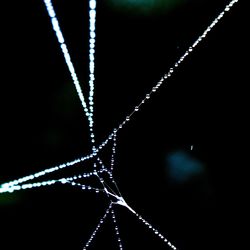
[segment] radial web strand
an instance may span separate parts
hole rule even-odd
[[[169,79],[177,69],[189,55],[190,55],[200,42],[204,40],[208,34],[224,16],[225,14],[231,10],[231,8],[240,0],[233,0],[228,4],[227,4],[225,8],[220,13],[205,30],[195,41],[187,50],[174,64],[169,70],[166,74],[164,74],[161,78],[151,90],[149,93],[147,93],[140,103],[136,106],[134,108],[132,112],[128,115],[126,117],[119,125],[116,129],[116,131],[117,131],[123,128],[125,124],[127,124],[135,114],[136,113],[140,110],[143,105],[144,104],[149,101],[153,95],[153,94],[159,90],[163,83],[165,83],[167,79]]]
[[[94,0],[89,1],[89,17],[90,21],[89,30],[90,34],[89,57],[90,62],[89,63],[89,68],[90,72],[89,77],[89,108],[85,100],[81,86],[79,81],[74,67],[64,38],[53,6],[51,0],[44,0],[45,5],[47,9],[48,14],[51,20],[52,26],[55,32],[57,39],[62,51],[66,63],[71,74],[71,77],[75,86],[76,90],[89,124],[90,136],[91,141],[94,145],[95,141],[93,130],[93,109],[94,79],[94,71],[95,63],[94,65],[95,43],[95,38],[96,34],[95,33],[96,1]],[[95,149],[93,145],[93,150]]]
[[[91,235],[89,239],[85,245],[83,249],[83,250],[87,250],[87,249],[90,245],[97,233],[100,229],[102,225],[105,221],[108,215],[109,214],[112,207],[112,203],[110,203],[110,204],[106,211],[104,215],[99,221],[95,229]]]
[[[171,248],[174,250],[178,249],[165,237],[156,229],[148,222],[137,213],[132,213],[135,214],[138,219],[145,225],[157,236],[162,240]]]
[[[117,222],[115,213],[113,208],[111,208],[112,219],[114,224],[115,232],[117,239],[117,241],[119,245],[119,249],[122,250],[123,250],[123,246],[122,241],[120,235],[118,224]]]

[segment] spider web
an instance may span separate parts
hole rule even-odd
[[[106,196],[110,203],[107,209],[97,225],[83,249],[87,249],[89,247],[104,223],[108,217],[112,219],[119,249],[123,249],[123,247],[115,212],[115,205],[119,205],[125,207],[141,221],[150,230],[171,248],[176,249],[174,245],[131,207],[127,203],[120,192],[113,175],[113,171],[115,166],[115,158],[117,142],[117,135],[122,128],[129,122],[142,107],[160,88],[172,75],[179,66],[192,52],[196,47],[207,35],[212,29],[234,5],[238,0],[231,1],[198,38],[157,83],[151,90],[142,100],[110,134],[100,145],[96,145],[95,140],[95,134],[93,129],[94,121],[93,117],[94,111],[94,86],[95,76],[94,72],[95,68],[95,44],[96,0],[89,0],[90,37],[89,44],[89,89],[88,102],[85,98],[76,73],[66,44],[56,16],[56,13],[50,0],[44,0],[51,22],[59,43],[78,95],[89,125],[89,134],[92,144],[92,152],[78,159],[49,168],[44,170],[1,185],[0,189],[0,193],[17,191],[21,190],[37,188],[59,184],[66,185],[70,185],[83,190],[96,192]],[[53,179],[37,182],[32,181],[57,171],[72,167],[79,163],[86,163],[91,161],[92,167],[92,171],[64,177],[57,179]],[[100,157],[101,152],[109,143],[113,144],[110,159],[110,163],[106,164]],[[86,179],[97,179],[99,185],[95,186],[85,184]]]

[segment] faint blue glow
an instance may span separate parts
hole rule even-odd
[[[203,164],[186,153],[181,151],[178,151],[171,154],[167,157],[167,169],[169,176],[170,179],[175,182],[179,183],[183,183],[188,181],[194,177],[198,176],[204,173],[205,170]]]

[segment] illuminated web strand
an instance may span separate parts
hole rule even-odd
[[[83,190],[94,191],[97,193],[101,192],[105,192],[103,191],[105,190],[97,188],[87,185],[85,185],[72,181],[61,180],[60,183],[65,184],[70,184],[70,185],[79,187]]]
[[[57,183],[59,181],[53,180],[48,180],[50,181],[45,181],[34,183],[25,184],[19,185],[7,186],[4,188],[0,188],[0,193],[4,193],[7,192],[11,193],[15,191],[17,191],[29,189],[37,188],[53,185]]]
[[[50,180],[32,183],[25,184],[21,185],[16,185],[18,184],[7,186],[6,184],[5,188],[0,188],[0,193],[8,192],[13,193],[11,192],[17,191],[42,187],[50,185],[53,185],[57,183],[65,184],[70,183],[74,183],[75,180],[90,178],[91,177],[96,176],[97,173],[101,173],[106,172],[110,174],[110,172],[106,169],[102,169],[100,170],[86,173],[82,174],[74,175],[70,177],[66,177],[54,180]],[[87,188],[84,188],[88,190],[93,189],[99,191],[105,191],[97,188],[89,188],[91,187],[87,185],[83,185],[78,183],[76,184],[71,184],[73,185],[77,185],[79,186],[81,185]]]
[[[73,161],[61,164],[57,166],[46,169],[42,171],[37,172],[37,173],[26,176],[9,182],[5,183],[0,186],[0,190],[8,187],[24,183],[31,180],[44,176],[44,175],[52,173],[59,170],[67,167],[72,166],[80,162],[82,162],[93,157],[89,156],[85,157],[82,158],[78,159],[77,159]]]
[[[69,162],[64,163],[57,166],[52,167],[23,177],[9,182],[4,183],[0,185],[0,193],[7,192],[9,192],[5,189],[11,186],[21,184],[26,182],[57,171],[62,169],[70,167],[78,163],[83,162],[87,160],[89,160],[95,157],[107,144],[112,138],[113,136],[113,132],[109,137],[99,145],[93,153],[74,160]]]
[[[137,213],[135,212],[132,214],[135,214],[138,219],[145,225],[157,236],[165,243],[171,248],[174,250],[178,249],[165,237],[156,229],[148,222]]]
[[[44,0],[50,19],[51,17],[51,22],[57,38],[61,48],[67,65],[76,88],[77,92],[78,95],[80,99],[85,112],[85,113],[89,113],[88,112],[87,104],[86,104],[84,96],[81,89],[79,81],[77,76],[72,62],[66,45],[65,42],[62,32],[59,25],[58,19],[57,19],[55,11],[52,4],[51,0]]]
[[[113,197],[117,199],[118,201],[121,200],[125,201],[124,200],[117,184],[114,178],[113,177],[113,173],[106,168],[104,164],[100,158],[97,158],[98,163],[100,164],[102,168],[101,170],[102,170],[108,174],[110,179],[114,185],[116,189],[116,191],[115,191],[105,182],[103,178],[99,176],[97,171],[93,173],[98,177],[98,178],[100,182],[103,186],[104,190],[106,193],[109,199],[112,200],[111,198]],[[116,132],[113,134],[116,135]],[[95,166],[96,168],[96,163]],[[124,205],[123,203],[122,205]]]
[[[96,175],[103,187],[103,189],[105,192],[107,196],[110,200],[111,201],[112,201],[111,196],[117,198],[116,192],[114,192],[114,190],[106,183],[105,182],[103,178],[99,176],[97,172],[95,173]]]
[[[108,173],[110,179],[114,185],[116,189],[117,192],[114,192],[112,189],[113,193],[114,193],[118,196],[122,197],[122,195],[116,182],[114,178],[113,177],[113,173],[110,171],[106,170],[105,172]]]
[[[99,220],[99,222],[96,227],[89,239],[85,246],[84,246],[83,250],[86,250],[90,245],[97,233],[106,219],[108,215],[109,214],[112,207],[112,203],[110,203],[110,204],[106,211],[105,212],[104,216]]]
[[[105,169],[101,169],[101,170],[90,172],[82,174],[74,175],[70,177],[66,177],[63,179],[70,181],[76,180],[89,178],[93,176],[96,176],[96,171],[97,173],[101,173],[105,172]]]
[[[93,129],[94,121],[93,117],[94,107],[94,97],[93,99],[94,93],[94,85],[95,77],[94,73],[95,69],[95,46],[96,40],[95,42],[96,36],[95,28],[96,20],[96,0],[89,0],[89,82],[89,95],[88,100],[89,98],[89,123],[90,135],[92,146],[93,151],[95,151],[95,135]]]
[[[114,185],[116,189],[117,192],[116,192],[106,183],[105,182],[103,178],[101,177],[96,173],[97,176],[100,181],[104,187],[104,188],[108,187],[115,196],[119,196],[122,197],[122,195],[116,182],[114,178],[113,179],[113,174],[111,170],[109,171],[108,169],[100,159],[98,157],[98,162],[102,167],[101,171],[102,170],[108,174],[110,179]]]
[[[55,32],[56,36],[61,48],[66,63],[71,74],[71,77],[75,86],[78,96],[80,100],[86,116],[88,119],[90,132],[91,142],[94,143],[93,124],[92,113],[90,112],[86,102],[81,88],[80,83],[77,76],[67,47],[61,30],[59,24],[54,8],[52,4],[51,0],[44,0],[45,5],[47,9],[48,14],[51,20],[52,26]],[[93,84],[91,84],[90,89],[91,93],[90,98],[94,97],[93,96],[92,94],[93,92]],[[91,58],[92,58],[94,54],[90,53]],[[92,100],[91,105],[93,101],[93,99],[89,99]],[[92,104],[91,109],[93,112],[92,108]],[[94,79],[94,74],[93,77]]]
[[[78,163],[83,162],[92,158],[95,157],[96,153],[94,153],[89,155],[88,155],[66,163],[61,164],[57,166],[46,169],[38,172],[34,174],[29,175],[15,180],[5,183],[0,186],[0,191],[8,187],[24,183],[31,180],[38,178],[57,171],[65,168],[70,167]]]
[[[108,141],[112,139],[113,141],[112,147],[111,149],[112,153],[111,151],[110,167],[110,172],[112,173],[113,171],[115,159],[116,149],[117,143],[116,145],[117,135],[117,131],[118,130],[114,129],[113,133],[109,136]],[[100,164],[102,168],[106,168],[105,167],[102,160],[101,161],[100,157],[97,157],[97,160],[99,164]],[[100,146],[97,148],[99,151]]]
[[[93,177],[96,177],[97,174],[101,174],[105,172],[109,173],[110,172],[106,169],[101,169],[99,170],[95,170],[92,172],[85,173],[83,174],[79,174],[68,177],[65,177],[58,180],[62,180],[71,181],[82,179],[85,179]]]
[[[0,185],[0,193],[7,187],[20,184],[38,178],[65,168],[70,167],[78,163],[83,162],[87,160],[89,160],[95,157],[107,144],[112,138],[113,137],[113,133],[109,135],[109,137],[99,145],[93,153],[74,160],[69,162],[64,163],[57,166],[52,167],[35,173],[30,175],[25,176],[21,178],[8,182],[4,183]]]
[[[113,136],[113,141],[112,152],[111,157],[110,168],[111,172],[113,172],[115,160],[116,150],[117,145],[116,140],[117,142],[117,136],[116,131]]]
[[[103,170],[105,168],[103,162],[100,158],[101,157],[97,157],[97,161]]]
[[[96,20],[96,0],[90,0],[89,3],[89,108],[90,114],[92,118],[92,122],[94,122],[93,119],[93,112],[94,98],[93,100],[94,92],[94,85],[95,77],[94,73],[95,69],[95,49],[96,31],[95,33],[96,26],[95,28]],[[93,143],[96,141],[92,140],[92,144]]]
[[[127,124],[130,120],[132,116],[141,109],[141,106],[149,100],[152,96],[161,86],[168,78],[170,78],[175,71],[180,65],[193,51],[198,44],[204,39],[205,39],[208,34],[214,27],[224,16],[227,12],[229,12],[234,5],[239,1],[237,0],[233,0],[228,4],[227,4],[223,11],[219,14],[205,30],[198,38],[188,49],[179,59],[169,70],[157,83],[138,105],[134,107],[133,111],[127,116],[126,117],[124,121],[117,127],[117,131],[123,128],[125,124]]]
[[[94,125],[93,116],[93,109],[94,101],[93,97],[94,93],[94,84],[95,78],[94,74],[95,66],[95,42],[96,34],[95,30],[96,18],[96,0],[89,0],[89,110],[88,108],[78,79],[72,62],[66,45],[64,39],[62,32],[60,28],[58,20],[54,9],[51,0],[44,0],[48,13],[51,19],[51,22],[61,48],[64,55],[65,61],[68,67],[79,97],[81,101],[85,113],[88,119],[90,132],[91,141],[93,144],[93,151],[97,150],[94,146],[95,141],[95,137],[93,131],[93,123]]]
[[[74,182],[73,178],[62,178],[60,179],[54,180],[50,180],[32,183],[25,184],[19,185],[15,185],[7,187],[0,189],[0,193],[4,193],[7,192],[11,193],[17,191],[29,189],[39,188],[47,186],[50,186],[58,183],[61,184],[69,184],[73,186],[78,186],[82,188],[84,190],[95,190],[97,193],[105,190],[101,189],[89,186],[90,185],[85,185],[78,183]]]
[[[44,0],[46,6],[48,11],[48,13],[51,19],[52,25],[63,53],[65,60],[70,72],[77,91],[78,95],[80,99],[86,115],[88,119],[90,132],[91,141],[94,145],[95,141],[95,137],[93,131],[93,123],[94,125],[93,116],[93,109],[94,101],[93,97],[94,93],[94,82],[95,78],[94,74],[95,64],[95,40],[96,34],[95,30],[96,16],[96,0],[90,0],[89,3],[89,98],[88,96],[89,102],[89,108],[88,108],[78,79],[66,45],[56,16],[55,11],[51,2],[51,0]],[[93,149],[95,149],[94,147],[93,145]]]
[[[95,28],[96,22],[96,0],[89,0],[89,106],[90,114],[92,118],[92,125],[90,129],[91,133],[92,132],[91,136],[92,148],[94,152],[96,151],[95,142],[95,135],[93,129],[94,121],[93,117],[94,107],[94,97],[93,99],[94,94],[95,70],[95,53],[96,33],[96,26]],[[101,162],[101,159],[97,156],[97,160]],[[96,164],[94,164],[94,169],[96,168]]]
[[[0,185],[0,193],[11,192],[27,189],[37,188],[43,186],[52,185],[58,182],[67,181],[73,181],[75,180],[89,178],[93,176],[96,176],[96,173],[100,173],[107,172],[110,176],[110,172],[107,169],[103,168],[100,170],[95,170],[95,171],[82,174],[75,175],[68,177],[61,178],[56,180],[50,180],[33,183],[30,183],[22,185],[17,185],[28,181],[29,181],[42,176],[46,174],[51,173],[57,170],[58,169],[52,168],[39,172],[35,174],[34,173],[34,178],[31,177],[32,175],[24,177],[14,181]],[[58,170],[62,168],[64,165],[69,166],[69,163],[65,163],[67,164],[63,164],[59,165],[59,169]],[[79,163],[75,161],[73,161],[71,166],[77,163]],[[46,172],[45,174],[41,174],[42,172]]]
[[[120,250],[123,250],[123,246],[122,241],[120,235],[118,224],[116,218],[115,213],[113,208],[111,208],[111,210],[112,218],[115,230],[115,235],[116,233],[117,240],[119,247]]]
[[[96,0],[89,0],[89,37],[90,35],[89,42],[89,98],[88,96],[89,102],[89,108],[86,102],[77,76],[69,53],[66,44],[61,30],[59,24],[55,11],[52,4],[51,0],[44,0],[53,28],[55,32],[62,51],[67,65],[69,70],[78,95],[84,110],[85,114],[88,119],[90,135],[90,138],[93,145],[92,147],[94,152],[95,148],[94,146],[95,140],[95,136],[93,132],[93,123],[94,125],[93,116],[93,109],[94,101],[93,97],[94,93],[94,82],[95,78],[94,74],[95,64],[95,40],[96,34],[95,30],[96,16]]]
[[[68,181],[71,181],[76,180],[89,178],[95,176],[97,176],[95,175],[101,173],[106,172],[110,172],[106,169],[103,169],[99,170],[95,170],[92,172],[85,173],[83,174],[74,175],[70,177],[65,177],[64,179]]]
[[[94,145],[95,141],[95,136],[93,130],[93,123],[94,125],[93,116],[93,106],[94,104],[93,100],[94,90],[94,82],[95,78],[94,74],[95,64],[95,40],[96,34],[95,30],[96,16],[96,0],[89,0],[89,58],[89,110],[88,108],[83,95],[80,84],[79,82],[69,55],[58,21],[56,17],[55,11],[51,2],[51,0],[44,0],[46,6],[54,29],[63,53],[65,58],[66,63],[71,73],[72,78],[77,90],[78,95],[82,103],[83,108],[86,115],[88,117],[91,141],[93,145],[92,149],[95,153],[96,149]]]

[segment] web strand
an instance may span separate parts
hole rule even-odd
[[[84,184],[77,183],[73,180],[72,179],[74,178],[62,178],[60,179],[54,180],[50,180],[38,182],[11,186],[7,188],[7,186],[5,192],[9,192],[11,193],[15,191],[19,191],[29,189],[40,188],[57,184],[69,184],[73,186],[77,186],[84,190],[95,190],[96,192],[97,193],[105,190],[97,188],[87,185],[82,185]]]
[[[114,226],[116,236],[118,244],[120,250],[123,250],[123,246],[122,241],[120,235],[118,224],[117,222],[115,213],[113,208],[111,208],[111,213]]]
[[[115,161],[116,150],[117,142],[116,144],[117,138],[116,139],[117,135],[117,134],[118,133],[114,132],[113,137],[113,144],[112,149],[111,160],[110,165],[111,173],[113,172]]]
[[[71,58],[69,54],[67,46],[66,46],[64,38],[61,30],[59,24],[54,8],[52,4],[51,0],[44,0],[45,5],[47,9],[49,17],[50,17],[52,26],[54,30],[58,41],[62,50],[64,57],[66,63],[71,74],[72,79],[83,108],[84,108],[85,113],[88,113],[88,109],[82,90],[72,62]]]
[[[8,188],[12,186],[21,184],[41,177],[66,168],[71,167],[81,162],[94,158],[96,153],[93,153],[93,154],[85,156],[69,162],[64,163],[54,167],[48,168],[44,170],[37,172],[34,174],[29,175],[12,181],[5,183],[0,186],[0,193],[9,192],[8,189]]]
[[[126,117],[119,125],[116,129],[116,131],[120,130],[121,129],[130,121],[132,117],[134,117],[137,112],[140,111],[142,106],[149,101],[155,92],[159,91],[159,90],[163,83],[167,82],[167,81],[179,67],[193,51],[197,46],[201,42],[205,39],[210,32],[219,22],[224,16],[227,12],[229,12],[232,8],[238,1],[239,0],[233,0],[228,4],[227,4],[225,8],[220,13],[205,30],[195,41],[187,50],[174,64],[169,70],[166,74],[164,74],[161,78],[151,90],[145,96],[142,100],[138,105],[134,107],[133,111],[128,115]]]
[[[105,212],[104,216],[100,219],[95,229],[91,235],[88,241],[84,247],[83,250],[87,250],[93,240],[97,233],[98,232],[105,221],[108,215],[109,214],[112,207],[112,203],[110,203],[110,204],[106,211]]]
[[[174,250],[178,249],[165,237],[156,229],[148,222],[137,213],[133,213],[140,221],[158,237],[171,248]]]
[[[59,165],[52,167],[46,169],[20,178],[9,182],[4,183],[0,185],[0,193],[9,192],[9,187],[16,185],[18,185],[34,179],[39,178],[48,174],[50,174],[58,171],[64,169],[71,167],[79,163],[84,162],[87,160],[93,159],[93,158],[97,156],[97,152],[98,154],[108,143],[112,138],[113,134],[111,134],[94,152],[90,154],[74,160],[69,162],[63,163]]]
[[[96,0],[90,0],[89,3],[90,11],[89,9],[90,27],[90,37],[89,60],[90,58],[89,67],[90,72],[89,77],[90,77],[89,82],[89,103],[90,105],[89,108],[85,100],[81,86],[79,81],[74,67],[64,38],[53,6],[51,0],[44,0],[45,5],[49,16],[59,44],[64,57],[65,61],[70,73],[76,90],[85,114],[88,120],[90,134],[90,138],[93,145],[93,150],[95,149],[94,145],[95,141],[93,130],[93,105],[94,83],[94,56],[95,50],[94,52],[95,40],[95,17],[96,13],[95,9],[96,5]]]
[[[89,3],[89,106],[90,116],[92,117],[90,127],[91,137],[91,141],[94,146],[95,140],[95,136],[93,132],[93,128],[94,122],[93,118],[94,106],[94,92],[95,72],[95,53],[96,33],[95,31],[96,27],[96,0],[90,0]]]

